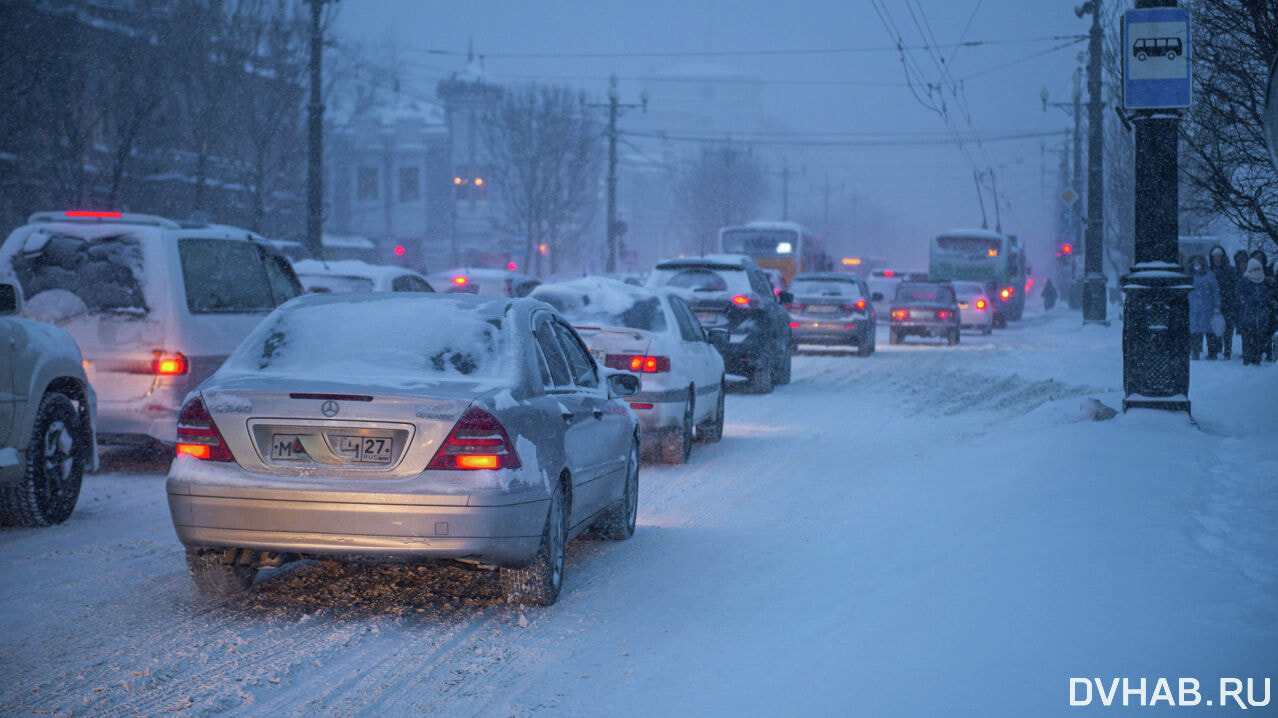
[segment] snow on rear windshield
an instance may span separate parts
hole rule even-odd
[[[574,325],[618,326],[645,331],[665,331],[666,323],[659,297],[652,295],[620,282],[584,279],[565,283],[541,285],[532,292],[531,296],[552,305]]]
[[[905,303],[916,302],[953,302],[953,290],[947,286],[917,286],[903,285],[897,290],[896,301]]]
[[[833,280],[812,280],[796,279],[792,284],[790,290],[793,295],[801,295],[838,296],[844,297],[859,298],[860,294],[859,286],[853,282]]]
[[[225,362],[227,372],[319,377],[345,381],[353,377],[398,378],[410,381],[487,378],[507,375],[510,362],[501,318],[481,314],[475,307],[422,295],[407,297],[361,299],[361,295],[349,295],[352,300],[287,305],[267,317]]]
[[[72,235],[38,230],[25,241],[24,248],[12,257],[12,267],[27,300],[27,311],[38,313],[42,306],[57,310],[54,315],[40,317],[54,323],[80,313],[112,312],[145,316],[148,310],[139,279],[142,275],[143,255],[138,238],[125,234],[91,239]]]
[[[748,277],[744,269],[733,267],[689,267],[675,266],[673,267],[657,267],[648,281],[648,285],[654,287],[668,287],[689,290],[696,292],[724,292],[747,293],[751,290]]]

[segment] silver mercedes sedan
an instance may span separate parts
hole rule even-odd
[[[534,300],[479,296],[376,294],[306,295],[278,307],[185,402],[179,417],[176,455],[166,484],[171,515],[196,587],[207,595],[227,595],[250,587],[261,567],[274,567],[299,557],[401,561],[452,559],[496,567],[508,601],[545,605],[555,602],[561,587],[566,543],[591,527],[611,539],[626,539],[635,531],[641,428],[624,399],[641,389],[637,376],[600,368],[569,324],[549,306]]]

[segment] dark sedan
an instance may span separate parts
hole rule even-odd
[[[849,273],[806,273],[795,276],[790,286],[793,301],[785,305],[790,316],[791,344],[851,345],[857,347],[859,356],[867,356],[875,350],[876,315],[872,302],[876,298],[881,299],[882,295],[871,294],[863,278]]]
[[[900,284],[890,309],[890,344],[900,344],[905,336],[938,337],[945,338],[950,345],[958,344],[961,321],[956,296],[952,285],[947,282],[913,282]]]

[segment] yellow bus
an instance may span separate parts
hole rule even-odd
[[[788,285],[796,274],[807,272],[832,271],[833,265],[825,249],[823,239],[812,234],[800,224],[792,222],[752,222],[745,225],[722,228],[719,232],[719,248],[722,253],[748,255],[763,269],[773,269],[780,272]]]

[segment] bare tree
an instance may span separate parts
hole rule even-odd
[[[698,155],[677,172],[674,182],[675,200],[675,211],[691,235],[697,239],[699,250],[703,253],[712,250],[718,228],[748,221],[756,212],[764,199],[767,189],[766,169],[750,147],[730,142],[702,144]]]
[[[1268,66],[1278,52],[1278,4],[1270,0],[1198,0],[1194,5],[1194,106],[1182,128],[1186,155],[1182,164],[1182,179],[1208,196],[1212,208],[1242,231],[1278,244],[1278,178],[1269,162],[1261,124]]]
[[[549,245],[553,273],[559,253],[587,227],[598,202],[598,182],[600,154],[600,126],[571,90],[567,87],[530,85],[507,90],[482,119],[481,132],[491,164],[488,173],[491,191],[500,203],[501,213],[497,223],[503,230],[524,235],[526,252],[536,274],[542,272],[539,244]]]

